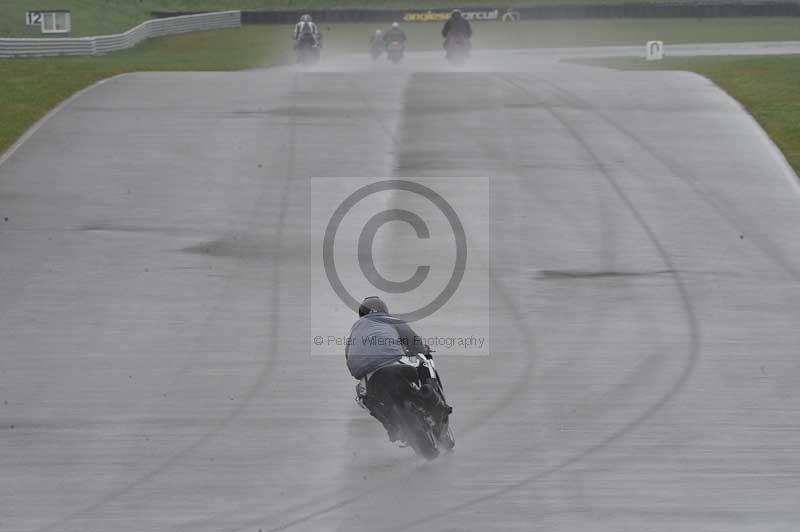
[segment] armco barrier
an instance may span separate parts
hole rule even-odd
[[[196,14],[151,20],[145,22],[124,33],[112,35],[77,38],[0,38],[0,57],[50,56],[59,55],[92,55],[103,54],[130,48],[148,38],[195,31],[241,27],[241,11],[227,11],[223,12]]]

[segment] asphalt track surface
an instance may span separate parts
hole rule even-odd
[[[800,527],[800,238],[800,187],[779,152],[741,107],[704,78],[684,72],[620,72],[560,63],[533,53],[478,53],[468,66],[454,70],[436,54],[411,55],[398,69],[347,56],[306,71],[291,68],[235,73],[143,73],[115,78],[73,99],[12,153],[0,168],[0,530],[9,531],[508,531],[794,531]],[[340,357],[308,356],[309,227],[327,223],[308,212],[310,176],[486,176],[491,182],[491,251],[483,255],[493,294],[487,306],[452,310],[437,320],[492,322],[492,353],[486,357],[442,356],[438,359],[454,414],[457,450],[429,463],[387,441],[380,427],[352,402],[352,382]]]

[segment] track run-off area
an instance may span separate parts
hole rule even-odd
[[[397,67],[362,56],[340,56],[310,68],[287,67],[229,73],[136,73],[113,78],[73,98],[18,145],[0,168],[0,531],[406,531],[794,531],[800,527],[800,292],[800,186],[780,152],[741,106],[703,77],[682,72],[620,72],[559,61],[567,52],[476,52],[468,64],[452,68],[439,53],[411,54]],[[452,413],[456,450],[428,463],[389,442],[380,425],[357,406],[343,356],[314,356],[309,332],[329,310],[315,305],[312,236],[330,217],[311,207],[328,193],[312,180],[464,178],[487,181],[489,193],[464,186],[453,203],[488,205],[460,216],[488,233],[489,248],[472,245],[467,276],[459,291],[486,290],[492,295],[469,306],[463,296],[414,326],[431,336],[464,323],[490,337],[489,352],[479,356],[437,355]],[[331,329],[344,336],[355,317],[348,309],[330,308]],[[451,269],[447,254],[428,253],[425,264]]]

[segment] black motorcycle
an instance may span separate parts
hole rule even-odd
[[[460,33],[451,33],[446,39],[444,45],[446,53],[446,57],[452,64],[459,64],[463,63],[469,58],[471,47],[470,39],[466,34]]]
[[[320,57],[320,47],[316,37],[313,34],[305,33],[300,36],[296,45],[297,63],[300,64],[312,64],[318,61]]]
[[[399,41],[393,40],[387,45],[386,50],[388,60],[395,64],[397,64],[403,59],[405,51],[405,45]]]
[[[367,382],[366,389],[357,393],[357,401],[368,410],[386,426],[392,440],[400,440],[413,448],[417,454],[429,460],[435,459],[442,450],[453,450],[455,442],[449,423],[449,416],[453,409],[446,403],[441,380],[434,364],[430,349],[426,347],[425,353],[415,353],[404,356],[395,363],[381,368],[374,372]]]

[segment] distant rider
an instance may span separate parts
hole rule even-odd
[[[397,42],[401,43],[404,47],[407,40],[407,37],[404,31],[400,27],[399,22],[393,22],[390,30],[388,30],[384,36],[384,41],[387,47],[393,42]]]
[[[429,353],[421,339],[407,323],[390,315],[387,306],[380,298],[374,296],[364,299],[358,311],[359,320],[353,325],[345,352],[348,369],[353,377],[360,381],[356,388],[358,398],[385,427],[392,442],[398,438],[399,428],[388,405],[393,404],[392,398],[396,396],[401,381],[413,381],[416,377],[416,368],[397,362],[408,353]]]
[[[381,29],[377,29],[374,34],[370,38],[370,44],[372,48],[380,44],[382,46],[384,43],[384,34]]]
[[[294,48],[296,49],[302,36],[305,35],[309,35],[313,36],[315,43],[319,46],[321,46],[321,35],[316,24],[312,20],[311,16],[308,14],[304,14],[296,25],[294,31]]]
[[[445,47],[447,44],[448,39],[452,36],[462,34],[469,40],[472,36],[472,30],[470,22],[465,18],[460,10],[456,9],[451,14],[450,18],[447,20],[442,29],[441,34],[445,41]]]

